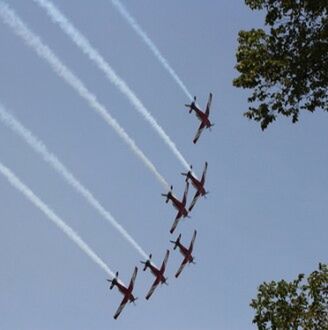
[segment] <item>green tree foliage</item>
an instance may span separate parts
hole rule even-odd
[[[262,130],[266,128],[279,114],[292,117],[292,122],[297,122],[300,110],[307,110],[312,112],[319,108],[328,111],[328,0],[245,0],[246,4],[253,10],[262,10],[266,13],[265,21],[266,29],[255,29],[239,32],[239,45],[236,56],[237,60],[236,68],[240,74],[233,82],[234,86],[251,89],[254,93],[247,99],[250,103],[249,109],[244,115],[249,118],[260,122]]]
[[[264,283],[260,285],[256,299],[253,299],[250,305],[257,312],[252,322],[256,324],[259,330],[297,330],[301,329],[308,330],[328,330],[328,265],[319,264],[319,269],[311,273],[305,281],[304,274],[300,274],[297,279],[291,282],[287,282],[284,280],[277,282]]]

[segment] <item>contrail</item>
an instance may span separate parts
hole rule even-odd
[[[143,162],[163,186],[165,190],[169,190],[169,186],[165,179],[162,177],[153,164],[146,156],[114,118],[109,114],[104,106],[100,104],[95,95],[90,92],[84,85],[79,78],[72,73],[59,59],[48,46],[44,45],[39,37],[30,30],[8,5],[0,1],[0,15],[5,24],[11,27],[16,34],[24,40],[27,45],[35,50],[39,57],[44,59],[60,77],[64,79],[70,86],[74,88],[79,95],[86,100],[89,104],[119,135],[128,145],[131,149]]]
[[[80,236],[59,217],[43,202],[24,184],[19,180],[11,170],[6,167],[0,162],[0,171],[2,175],[4,175],[11,185],[24,194],[27,199],[31,202],[38,208],[57,226],[84,252],[113,279],[115,275],[102,259],[85,243]]]
[[[106,76],[129,100],[134,107],[155,130],[175,155],[185,168],[189,169],[189,165],[180,152],[174,143],[155,119],[136,95],[130,88],[123,79],[118,76],[109,64],[95,48],[91,44],[87,38],[69,21],[51,1],[45,0],[34,0],[37,4],[43,8],[54,22],[58,24],[60,27],[72,40],[89,58],[92,61],[97,65],[99,69],[103,71]]]
[[[67,183],[71,185],[78,193],[84,197],[87,202],[99,212],[101,216],[107,220],[138,252],[143,258],[147,259],[149,257],[146,253],[128,233],[114,218],[99,202],[88,189],[83,186],[79,181],[61,162],[55,155],[48,151],[48,149],[44,143],[36,137],[27,129],[12,115],[5,110],[4,106],[0,102],[0,120],[8,127],[18,135],[55,170],[65,179]]]
[[[162,65],[168,72],[176,82],[190,100],[194,100],[192,96],[185,85],[171,66],[161,53],[157,47],[153,42],[143,30],[140,25],[136,22],[135,18],[131,15],[122,3],[118,0],[110,0],[113,5],[133,29],[136,32],[149,48]]]

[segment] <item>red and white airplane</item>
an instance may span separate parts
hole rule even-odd
[[[118,272],[116,272],[116,277],[112,280],[107,279],[107,281],[111,283],[110,290],[115,286],[117,286],[118,290],[122,293],[124,297],[115,314],[114,315],[114,319],[117,319],[120,314],[125,306],[128,302],[132,302],[134,303],[137,298],[132,294],[133,288],[134,288],[134,284],[137,274],[138,269],[139,268],[135,267],[133,274],[131,278],[130,283],[128,287],[126,287],[119,281],[118,276]]]
[[[198,108],[196,104],[196,97],[194,97],[193,103],[189,104],[185,104],[185,106],[189,108],[189,114],[193,111],[195,111],[197,117],[201,122],[201,123],[196,134],[194,139],[193,142],[195,144],[199,138],[204,128],[210,128],[215,125],[211,123],[209,119],[209,115],[212,99],[212,93],[210,93],[209,96],[205,112]]]
[[[174,251],[178,246],[181,253],[184,257],[184,258],[176,274],[175,275],[176,279],[178,277],[187,263],[194,263],[195,265],[194,258],[192,255],[193,247],[197,232],[195,229],[189,248],[188,249],[180,243],[181,235],[181,233],[178,237],[176,241],[169,241],[174,244]]]
[[[146,296],[147,301],[153,293],[154,291],[160,283],[162,284],[166,284],[167,286],[167,279],[164,275],[165,270],[169,255],[169,250],[167,250],[162,264],[160,269],[154,266],[151,262],[152,255],[150,253],[149,258],[146,262],[142,261],[140,262],[145,265],[143,271],[144,271],[148,268],[150,268],[151,273],[155,276],[155,280]]]
[[[194,197],[188,210],[190,212],[194,206],[200,196],[206,196],[208,193],[205,189],[204,185],[207,171],[208,164],[206,161],[205,164],[204,170],[202,176],[200,180],[196,178],[193,174],[192,170],[192,166],[190,166],[190,170],[186,173],[180,173],[185,176],[186,176],[186,181],[187,183],[189,179],[190,180],[192,184],[197,191]]]
[[[186,208],[186,204],[188,191],[189,187],[189,183],[187,181],[182,201],[178,200],[173,194],[172,192],[173,186],[171,186],[171,190],[166,194],[162,194],[162,196],[166,197],[166,202],[167,204],[170,199],[172,202],[172,204],[178,211],[177,215],[173,224],[170,230],[170,233],[173,233],[178,223],[182,216],[184,217],[188,217],[188,211]]]

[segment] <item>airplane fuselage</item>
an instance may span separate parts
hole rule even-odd
[[[188,215],[188,212],[186,208],[185,209],[185,204],[180,201],[172,195],[168,198],[172,201],[173,206],[185,217]]]
[[[204,124],[206,128],[210,128],[212,126],[210,121],[207,115],[203,112],[197,108],[192,109],[194,110],[198,119]]]
[[[166,282],[166,278],[164,276],[163,272],[162,272],[154,266],[152,265],[149,266],[152,274],[153,274],[157,279],[158,277],[161,283],[165,283]]]
[[[184,204],[177,199],[173,196],[172,196],[171,200],[174,207],[185,217],[188,215],[188,212]]]
[[[117,286],[118,289],[123,296],[127,296],[129,301],[133,302],[135,299],[134,295],[132,294],[132,290],[130,290],[123,285],[117,282],[113,285]]]
[[[193,258],[194,259],[192,255],[192,251],[190,251],[180,243],[178,243],[179,250],[182,255],[186,258],[187,258],[187,259],[189,263],[193,262]]]
[[[207,195],[206,194],[206,192],[204,187],[200,181],[195,178],[192,174],[188,174],[188,178],[190,179],[193,186],[196,190],[200,192],[201,196]]]

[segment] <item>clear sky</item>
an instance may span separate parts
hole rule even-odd
[[[200,200],[193,210],[192,218],[180,223],[174,235],[168,233],[176,213],[161,197],[162,187],[152,174],[117,135],[90,107],[79,95],[60,78],[0,20],[0,102],[29,129],[40,138],[113,215],[153,259],[159,265],[167,248],[171,249],[167,273],[169,285],[159,288],[148,302],[144,298],[154,278],[139,268],[135,291],[139,299],[136,306],[128,305],[117,322],[112,317],[122,299],[117,290],[109,291],[104,271],[95,264],[22,195],[0,175],[1,216],[0,225],[0,329],[30,330],[41,329],[225,329],[229,330],[254,329],[249,303],[261,282],[282,279],[292,280],[299,272],[310,273],[320,262],[327,262],[328,160],[327,113],[302,114],[298,125],[292,125],[288,119],[279,119],[263,133],[257,124],[246,120],[242,115],[247,109],[247,92],[232,87],[232,79],[238,75],[234,68],[238,30],[261,26],[261,14],[249,10],[241,0],[201,1],[124,1],[125,5],[159,48],[191,92],[197,96],[200,105],[205,104],[209,91],[214,93],[211,116],[215,125],[211,132],[205,131],[196,146],[191,143],[199,123],[184,107],[189,100],[153,55],[108,0],[99,0],[91,2],[57,0],[56,4],[88,38],[115,70],[137,94],[200,176],[206,159],[209,164],[207,181],[208,199]],[[14,133],[1,123],[0,130],[0,161],[7,166],[80,235],[108,265],[114,272],[118,270],[123,281],[128,282],[135,265],[140,266],[140,255],[79,195]],[[184,188],[181,164],[159,137],[124,97],[33,1],[9,0],[9,4],[16,12],[84,83],[126,130],[180,197]],[[173,277],[183,257],[168,244],[181,232],[183,243],[188,244],[195,228],[198,232],[194,253],[197,264],[186,267],[178,280]]]

